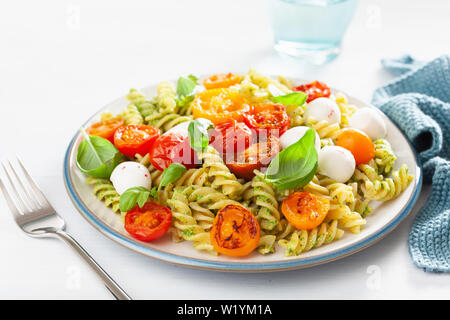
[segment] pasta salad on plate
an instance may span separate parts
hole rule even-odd
[[[387,138],[386,122],[377,110],[351,105],[343,93],[333,91],[324,82],[297,83],[280,76],[275,79],[250,69],[247,74],[227,73],[213,75],[200,79],[192,75],[179,78],[176,84],[160,82],[155,96],[147,96],[133,88],[127,96],[128,104],[120,114],[104,112],[96,122],[81,130],[83,138],[77,149],[76,164],[97,197],[121,217],[124,229],[135,239],[146,242],[170,235],[175,242],[190,241],[195,249],[209,254],[242,257],[256,251],[264,255],[283,250],[285,256],[294,256],[338,240],[347,232],[358,234],[367,223],[366,218],[373,213],[372,203],[393,200],[413,181],[406,164],[396,164],[397,158]]]

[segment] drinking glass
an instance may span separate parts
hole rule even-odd
[[[271,18],[274,35],[275,49],[280,53],[302,58],[316,64],[323,64],[335,58],[340,53],[340,44],[344,34],[354,14],[357,4],[357,0],[268,0],[268,7]]]

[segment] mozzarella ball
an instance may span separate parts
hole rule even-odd
[[[361,108],[354,113],[349,120],[349,126],[360,130],[367,134],[372,140],[385,137],[387,133],[387,128],[385,123],[382,117],[377,111],[370,108]]]
[[[127,161],[119,164],[113,171],[110,177],[111,182],[116,190],[120,195],[128,189],[134,187],[141,186],[150,189],[151,187],[151,177],[149,171],[145,166],[133,161]]]
[[[284,149],[291,145],[295,143],[301,138],[303,137],[306,132],[306,131],[311,128],[304,126],[299,126],[288,129],[280,138],[280,140],[281,148]],[[318,152],[319,152],[321,143],[319,135],[315,131],[315,147],[317,151]]]
[[[355,168],[355,160],[351,152],[341,147],[337,146],[326,146],[319,151],[318,171],[322,174],[327,176],[337,182],[343,183],[349,180],[352,176],[354,172]]]
[[[191,122],[192,121],[185,121],[181,123],[180,123],[177,125],[168,130],[166,133],[176,133],[180,134],[184,136],[188,136],[188,127]]]
[[[338,105],[332,100],[328,98],[321,97],[313,100],[307,106],[305,111],[305,115],[306,119],[311,117],[318,121],[326,121],[330,124],[340,123],[341,113]]]

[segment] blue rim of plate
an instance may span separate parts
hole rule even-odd
[[[416,173],[417,183],[413,193],[404,207],[395,219],[373,234],[352,245],[332,252],[317,256],[299,259],[263,263],[227,262],[218,262],[181,256],[153,249],[143,245],[138,242],[126,237],[110,228],[95,216],[91,212],[84,204],[75,190],[70,178],[69,167],[69,158],[73,147],[79,133],[75,134],[68,147],[65,154],[63,168],[63,178],[66,189],[73,203],[78,210],[87,221],[104,235],[127,248],[155,259],[175,264],[193,268],[217,271],[244,272],[262,272],[290,270],[304,268],[326,263],[345,257],[362,250],[374,244],[383,238],[396,228],[408,215],[414,206],[419,196],[422,186],[422,173],[421,164],[417,152],[399,127],[394,123],[395,127],[399,130],[407,142],[414,155],[417,168]],[[92,117],[82,125],[85,126],[92,118]]]

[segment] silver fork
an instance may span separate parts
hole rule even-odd
[[[56,212],[37,185],[26,170],[20,160],[16,159],[27,182],[26,183],[19,177],[18,173],[9,160],[6,166],[3,162],[2,165],[10,184],[11,194],[7,189],[2,179],[0,177],[0,187],[16,222],[21,229],[30,236],[35,237],[54,237],[62,239],[82,257],[102,280],[109,291],[119,300],[132,300],[126,293],[103,269],[81,246],[77,241],[64,231],[65,227],[65,222]]]

